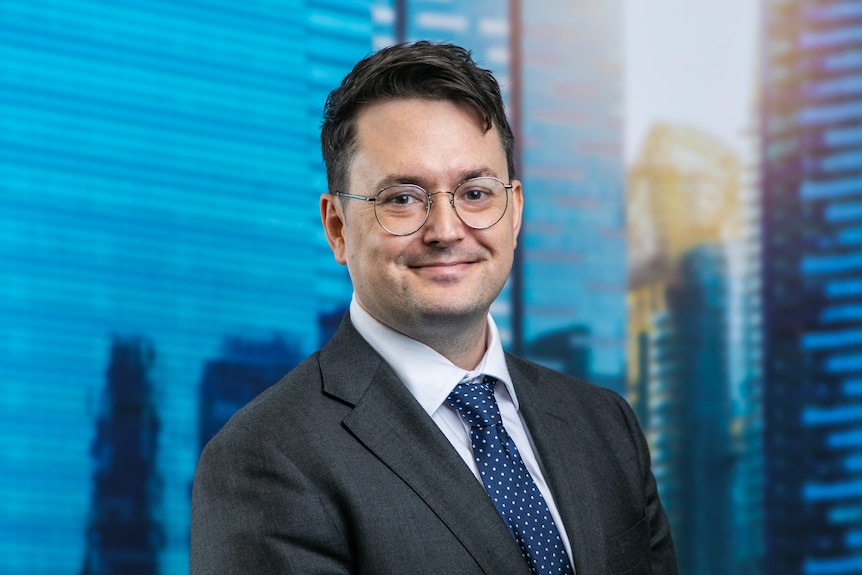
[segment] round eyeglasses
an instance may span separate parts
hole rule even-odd
[[[417,232],[427,221],[434,195],[448,194],[450,203],[461,221],[470,228],[477,229],[490,228],[501,220],[506,211],[508,203],[508,192],[513,186],[493,177],[477,177],[464,180],[452,191],[442,191],[430,193],[420,186],[412,184],[397,184],[381,189],[374,198],[337,192],[330,192],[335,196],[372,202],[376,219],[382,228],[390,234],[398,236],[406,236]]]

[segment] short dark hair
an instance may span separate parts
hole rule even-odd
[[[484,120],[486,132],[497,127],[507,159],[509,178],[514,178],[514,138],[506,114],[499,85],[490,70],[481,68],[472,60],[470,51],[452,44],[420,41],[413,43],[402,43],[385,48],[359,61],[338,87],[329,94],[325,103],[321,135],[321,143],[330,191],[346,191],[349,165],[355,151],[356,139],[356,119],[363,106],[382,101],[407,98],[418,98],[430,100],[444,100],[467,105],[476,110]]]

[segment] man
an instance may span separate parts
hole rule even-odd
[[[521,183],[513,179],[513,141],[498,86],[490,72],[477,67],[463,48],[421,42],[387,48],[361,61],[327,100],[321,138],[330,192],[319,198],[323,227],[336,260],[347,267],[355,290],[349,313],[329,344],[240,411],[205,448],[195,475],[191,528],[191,573],[465,574],[675,574],[677,569],[667,519],[658,497],[646,443],[630,408],[618,395],[504,353],[489,309],[510,273],[524,202]]]

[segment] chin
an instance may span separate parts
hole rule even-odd
[[[452,301],[446,302],[439,302],[435,305],[424,306],[420,311],[421,321],[431,323],[457,323],[473,320],[478,317],[484,317],[488,312],[490,304],[486,305],[475,302],[458,304]]]

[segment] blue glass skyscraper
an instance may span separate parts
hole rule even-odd
[[[165,531],[157,568],[164,574],[187,572],[189,488],[197,455],[198,384],[205,363],[218,355],[224,336],[284,333],[305,354],[318,347],[319,315],[345,306],[350,294],[344,271],[333,262],[318,223],[317,196],[326,189],[317,136],[324,95],[371,46],[371,17],[365,2],[345,0],[244,3],[214,0],[195,2],[44,1],[2,4],[0,21],[0,455],[0,573],[36,575],[78,572],[83,563],[93,476],[90,455],[113,334],[139,333],[160,352],[152,374],[152,397],[160,418],[157,470],[164,483],[155,519]]]
[[[590,366],[579,376],[622,392],[625,363],[626,286],[622,146],[622,2],[618,0],[567,1],[523,0],[521,8],[522,26],[521,125],[522,173],[525,200],[524,227],[519,243],[522,252],[523,320],[523,338],[529,350],[529,342],[555,334],[564,339],[573,328],[589,348]],[[552,363],[545,358],[534,358],[559,368],[564,358]]]
[[[769,574],[849,574],[862,572],[862,1],[826,0],[817,2],[772,0],[763,2],[765,16],[762,77],[762,219],[764,338],[764,461],[767,487],[765,491],[765,572]]]
[[[653,451],[653,466],[662,499],[670,519],[681,573],[695,573],[701,575],[721,575],[732,572],[731,519],[731,481],[734,461],[730,436],[730,397],[727,372],[727,276],[724,249],[720,244],[702,244],[691,249],[680,259],[677,280],[666,288],[666,309],[655,314],[653,331],[650,335],[649,434]]]
[[[81,575],[107,575],[115,573],[134,575],[153,575],[158,573],[159,552],[164,543],[164,536],[158,511],[164,482],[158,471],[157,460],[160,435],[160,419],[153,396],[154,383],[150,377],[158,355],[148,340],[124,336],[112,342],[109,364],[106,370],[106,383],[99,410],[91,452],[93,464],[93,490],[86,531],[86,548],[80,571]]]
[[[759,151],[760,138],[756,130],[751,130],[753,136],[748,144],[751,149],[746,156],[750,159],[742,172],[739,200],[740,216],[737,221],[736,238],[726,242],[728,287],[728,351],[727,364],[731,405],[731,438],[734,461],[732,496],[732,572],[738,575],[762,575],[764,562],[763,523],[764,474],[763,469],[763,396],[761,274],[761,255]],[[760,111],[752,109],[752,116]]]
[[[198,429],[198,440],[200,451],[227,422],[233,414],[266,389],[277,382],[304,359],[304,355],[293,345],[279,336],[270,339],[256,340],[243,337],[226,337],[220,355],[207,362],[203,368],[199,388]]]

